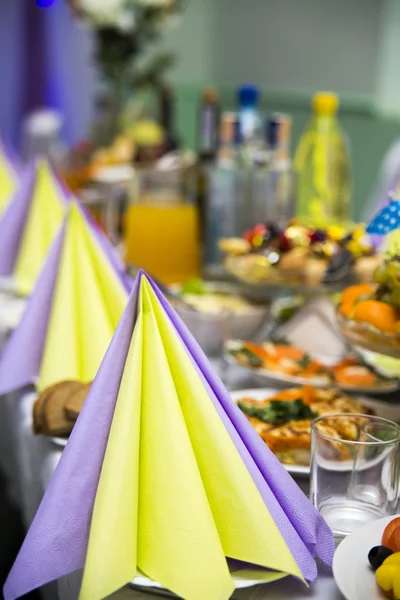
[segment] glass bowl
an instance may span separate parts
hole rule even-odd
[[[338,307],[336,313],[338,328],[345,339],[353,345],[358,346],[370,351],[395,358],[400,358],[400,334],[392,334],[383,332],[367,322],[355,321],[346,317],[340,312]]]

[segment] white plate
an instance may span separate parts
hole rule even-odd
[[[318,388],[330,388],[335,387],[344,391],[356,394],[363,394],[390,393],[396,391],[399,387],[399,382],[396,380],[389,380],[373,387],[364,387],[360,388],[338,385],[321,378],[306,378],[295,376],[287,375],[277,372],[259,368],[253,368],[244,366],[238,363],[228,350],[230,344],[236,343],[235,339],[227,343],[224,359],[230,364],[239,367],[252,374],[254,378],[263,383],[270,381],[276,381],[277,383],[288,384],[295,386],[311,385]]]
[[[391,404],[386,402],[365,397],[357,396],[356,399],[363,403],[368,408],[373,409],[377,416],[396,421],[400,420],[400,405]],[[264,388],[260,389],[245,389],[231,392],[231,397],[236,403],[244,397],[255,399],[260,402],[266,398],[276,394],[279,390],[272,388]],[[291,475],[297,475],[308,476],[310,473],[310,466],[294,465],[289,465],[281,464]]]
[[[139,589],[142,588],[147,588],[153,590],[166,597],[174,598],[178,598],[176,595],[162,587],[159,583],[152,580],[143,575],[138,574],[130,584],[131,587]],[[253,579],[235,576],[232,572],[232,579],[235,585],[236,589],[240,589],[247,588],[262,584],[266,584],[269,582],[261,579]],[[285,577],[288,575],[282,574],[277,574],[275,581],[276,581]]]
[[[64,448],[67,444],[68,440],[67,438],[55,437],[50,437],[51,442],[52,442],[59,447]]]
[[[335,554],[333,562],[333,572],[335,580],[343,596],[348,600],[384,600],[385,597],[378,587],[376,583],[375,573],[370,567],[368,560],[368,554],[370,549],[375,546],[380,545],[383,532],[388,523],[392,521],[397,516],[393,516],[383,518],[368,524],[358,529],[343,540],[338,547]]]

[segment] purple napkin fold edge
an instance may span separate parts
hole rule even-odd
[[[30,383],[34,382],[39,373],[51,307],[64,238],[65,228],[65,223],[53,243],[32,295],[29,300],[21,321],[8,340],[0,358],[0,396],[13,390],[21,388]]]
[[[30,164],[23,175],[21,183],[14,195],[12,200],[6,208],[0,220],[0,275],[4,276],[8,276],[12,275],[17,257],[21,238],[23,233],[27,217],[31,204],[33,192],[36,180],[36,172],[35,165]]]
[[[122,317],[66,447],[37,512],[20,551],[4,586],[4,600],[13,600],[47,583],[84,567],[93,505],[105,452],[112,418],[125,363],[121,358],[127,356],[135,322],[140,281],[137,277],[125,311]],[[98,397],[102,397],[105,401],[98,403]]]
[[[23,170],[23,168],[20,160],[16,153],[12,150],[10,146],[5,144],[0,137],[0,144],[5,157],[16,178],[20,177]]]
[[[85,216],[95,236],[105,253],[108,257],[115,270],[119,275],[122,283],[128,293],[131,291],[133,283],[126,274],[124,263],[111,243],[106,236],[100,229],[98,225],[88,209],[82,202],[76,199],[80,209]],[[57,183],[61,193],[66,203],[74,200],[75,196],[55,169],[51,166],[49,166]]]

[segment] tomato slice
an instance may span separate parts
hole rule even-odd
[[[390,522],[386,527],[383,534],[382,539],[382,545],[389,548],[394,552],[400,551],[400,517],[397,517]]]

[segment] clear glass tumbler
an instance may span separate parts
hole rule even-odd
[[[338,542],[357,528],[367,523],[396,513],[399,492],[400,436],[400,427],[394,422],[376,416],[347,414],[321,416],[311,423],[311,469],[310,492],[312,501],[334,533],[335,539]]]

